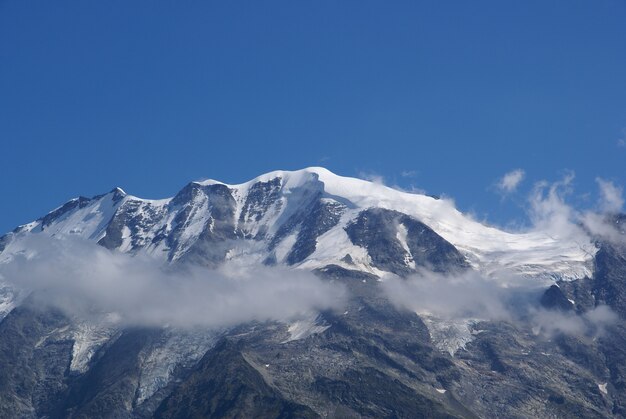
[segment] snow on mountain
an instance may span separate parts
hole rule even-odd
[[[596,250],[592,242],[552,237],[543,232],[510,233],[485,225],[458,211],[451,202],[424,195],[402,192],[383,185],[359,179],[339,176],[323,168],[313,167],[296,171],[273,171],[241,184],[233,185],[211,180],[190,183],[173,198],[158,200],[148,200],[129,195],[117,188],[107,194],[91,198],[75,198],[41,219],[18,228],[0,241],[0,251],[5,247],[10,248],[14,238],[32,233],[58,237],[73,235],[96,241],[106,247],[129,253],[144,253],[172,261],[186,258],[216,262],[226,259],[247,259],[313,269],[332,264],[382,275],[383,271],[374,265],[367,250],[353,243],[345,229],[365,210],[372,208],[386,209],[407,215],[423,223],[458,249],[472,267],[491,275],[505,269],[529,276],[546,275],[573,279],[591,275],[591,261]],[[404,253],[401,257],[408,268],[415,268],[415,263],[406,243],[406,227],[399,223],[394,234]],[[5,259],[12,252],[7,249],[3,252]]]

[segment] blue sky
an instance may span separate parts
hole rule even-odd
[[[150,198],[169,197],[191,180],[208,177],[236,183],[268,171],[322,165],[341,175],[381,175],[387,183],[453,197],[460,208],[499,225],[524,219],[522,207],[532,185],[541,179],[556,180],[569,170],[576,173],[574,205],[593,205],[598,176],[622,185],[626,183],[626,4],[623,0],[457,1],[280,1],[254,2],[57,1],[0,0],[0,232],[41,216],[73,196],[99,194],[119,185],[134,195]],[[525,172],[524,181],[504,200],[495,184],[506,173],[519,168]]]

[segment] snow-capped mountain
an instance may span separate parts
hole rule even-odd
[[[0,417],[117,417],[121,418],[220,417],[366,417],[626,417],[626,251],[623,246],[585,235],[561,236],[538,230],[512,233],[479,222],[457,210],[451,201],[405,192],[363,180],[339,176],[319,167],[294,171],[275,171],[236,185],[210,180],[191,182],[172,198],[149,200],[129,195],[119,188],[92,198],[76,197],[37,220],[0,237],[0,267],[29,262],[39,249],[32,249],[35,237],[90,245],[100,252],[141,263],[135,274],[150,263],[173,270],[190,266],[211,273],[226,265],[262,267],[289,274],[288,282],[305,273],[324,284],[339,284],[348,294],[341,310],[317,309],[295,319],[254,318],[220,327],[183,328],[166,324],[124,324],[114,310],[90,312],[85,318],[62,306],[42,304],[35,294],[49,292],[45,287],[29,295],[14,287],[9,276],[20,272],[0,269]],[[510,280],[534,284],[533,293],[506,294]],[[77,263],[78,267],[63,265],[82,281],[89,279],[91,265]],[[439,304],[445,314],[457,305],[461,316],[445,316],[429,310]],[[621,234],[626,216],[614,215]],[[468,302],[486,315],[477,316]],[[462,279],[456,285],[441,278]],[[65,270],[52,277],[63,280]],[[123,264],[115,273],[124,277]]]
[[[284,264],[305,269],[315,269],[332,264],[379,275],[389,272],[404,275],[419,267],[434,263],[417,248],[418,235],[429,233],[420,230],[416,223],[422,224],[455,247],[470,266],[489,274],[505,269],[522,274],[574,279],[590,276],[595,247],[592,242],[553,237],[543,232],[510,233],[480,223],[458,211],[450,201],[396,190],[380,184],[358,179],[338,176],[323,168],[314,167],[296,171],[274,171],[241,184],[232,185],[210,180],[189,183],[172,198],[152,200],[135,197],[117,188],[106,194],[90,198],[75,198],[38,220],[20,227],[0,241],[0,250],[7,247],[3,254],[10,254],[11,243],[15,237],[31,234],[80,237],[95,241],[109,249],[136,254],[145,254],[172,262],[187,258],[211,265],[229,259],[249,259],[270,264]],[[372,248],[372,241],[382,237],[388,240],[394,264],[382,264]],[[366,238],[368,229],[376,232],[376,237]]]

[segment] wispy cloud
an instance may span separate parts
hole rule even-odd
[[[393,278],[383,282],[382,287],[386,294],[395,305],[406,308],[417,313],[433,315],[450,320],[468,318],[478,318],[496,320],[510,319],[510,314],[506,307],[507,305],[506,288],[498,287],[494,280],[486,277],[475,271],[469,271],[455,275],[447,275],[423,270],[414,276],[405,280]]]
[[[422,271],[409,279],[391,278],[382,283],[382,290],[394,305],[417,313],[434,317],[444,321],[461,322],[469,319],[485,321],[505,321],[530,327],[547,336],[562,333],[573,335],[594,335],[601,334],[605,328],[618,320],[618,315],[606,306],[599,306],[582,315],[571,312],[560,312],[543,309],[539,304],[539,298],[546,288],[542,281],[529,281],[512,273],[500,272],[499,277],[487,277],[475,271],[469,271],[459,274],[439,274],[427,271]]]
[[[502,193],[507,194],[514,192],[525,178],[525,171],[522,169],[515,169],[505,174],[496,184],[497,189]]]
[[[617,146],[621,148],[626,148],[626,128],[623,128],[621,132],[621,136],[617,141]]]
[[[533,230],[544,232],[556,238],[571,240],[580,243],[597,239],[601,239],[613,243],[626,244],[626,236],[619,231],[611,217],[622,210],[624,202],[622,187],[601,178],[596,179],[600,194],[600,199],[595,208],[584,210],[578,209],[568,203],[566,198],[573,193],[574,172],[569,172],[561,180],[551,183],[544,181],[538,182],[534,187],[529,199],[528,213],[533,225]]]
[[[595,336],[603,334],[606,328],[618,322],[620,317],[609,307],[605,305],[600,305],[582,314],[577,314],[573,312],[564,312],[551,310],[537,309],[532,311],[531,323],[537,332],[549,336],[559,333],[578,336]]]
[[[528,200],[529,205],[527,210],[534,229],[545,232],[552,236],[564,239],[578,239],[583,240],[586,234],[579,225],[578,221],[579,215],[575,209],[566,202],[567,196],[571,195],[573,191],[572,183],[575,177],[575,173],[570,171],[566,173],[564,177],[558,181],[551,183],[545,181],[541,181],[535,184]]]
[[[340,307],[346,295],[342,286],[319,279],[311,273],[281,268],[227,264],[216,270],[191,266],[165,266],[147,257],[129,255],[110,251],[89,241],[72,239],[54,239],[34,235],[21,244],[31,256],[17,255],[10,263],[0,265],[0,276],[17,288],[33,292],[39,303],[56,306],[71,315],[86,316],[93,310],[117,313],[125,323],[136,325],[162,326],[167,324],[182,327],[224,327],[252,321],[288,320],[305,316],[311,312]]]
[[[371,172],[361,171],[358,173],[358,177],[365,180],[378,184],[384,185],[385,184],[385,180],[383,176],[377,173]]]
[[[597,177],[596,181],[600,189],[601,198],[600,205],[602,211],[610,213],[616,213],[621,211],[624,205],[623,188],[614,184],[613,182]]]
[[[357,176],[362,179],[367,180],[376,184],[383,185],[387,186],[393,189],[404,192],[416,194],[426,195],[428,193],[423,189],[418,187],[412,184],[408,186],[402,186],[395,183],[392,184],[385,179],[385,177],[375,172],[360,171]],[[415,177],[418,173],[415,171],[403,171],[400,175],[404,178],[408,178]]]

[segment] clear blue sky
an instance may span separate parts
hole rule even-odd
[[[41,216],[73,196],[103,193],[118,185],[134,195],[150,198],[169,197],[191,180],[208,177],[236,183],[270,170],[322,165],[341,175],[379,174],[390,183],[452,196],[460,207],[500,224],[522,216],[517,205],[536,180],[555,180],[567,169],[575,171],[577,192],[593,192],[596,175],[626,184],[626,147],[618,145],[626,136],[626,6],[625,0],[451,1],[181,1],[54,1],[0,0],[0,232]],[[503,201],[492,187],[499,177],[517,167],[528,174],[516,198]]]

